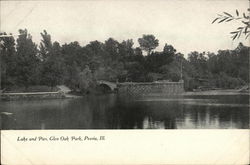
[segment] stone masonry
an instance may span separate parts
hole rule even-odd
[[[156,95],[178,95],[183,93],[184,91],[184,82],[182,81],[178,82],[159,82],[141,83],[120,83],[117,85],[119,94],[127,94],[133,96],[137,96]]]

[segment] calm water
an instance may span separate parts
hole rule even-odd
[[[219,96],[197,96],[177,98],[146,98],[138,100],[131,100],[124,98],[120,98],[113,94],[108,95],[90,96],[82,98],[58,100],[44,100],[24,101],[0,102],[1,120],[1,128],[4,129],[188,129],[203,128],[207,129],[228,128],[241,128],[245,129],[249,128],[249,95]]]

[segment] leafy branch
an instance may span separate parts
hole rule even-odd
[[[235,31],[229,33],[232,34],[232,37],[231,37],[233,40],[240,37],[243,33],[245,35],[245,39],[249,38],[250,32],[248,29],[250,29],[250,17],[248,16],[244,13],[243,12],[241,17],[237,9],[236,11],[236,15],[235,16],[229,13],[225,12],[221,13],[223,14],[218,14],[218,17],[213,20],[212,24],[216,22],[219,23],[234,21],[242,21],[240,22],[244,25],[242,26],[237,28]],[[249,7],[248,12],[250,12],[250,8]]]

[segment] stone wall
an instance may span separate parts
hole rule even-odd
[[[157,95],[178,95],[184,92],[184,82],[154,82],[150,83],[119,83],[118,86],[118,93],[121,94],[125,94],[133,96],[138,96]]]

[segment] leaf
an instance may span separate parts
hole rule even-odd
[[[227,22],[232,21],[234,19],[232,18],[231,18],[226,21]]]
[[[212,24],[218,20],[220,18],[217,18],[213,20]]]
[[[243,31],[239,31],[237,39],[238,38],[241,36],[241,32]]]
[[[239,13],[237,9],[236,10],[236,15],[239,16]]]
[[[232,37],[233,39],[234,40],[237,36],[237,34]]]
[[[247,15],[246,17],[245,13],[243,13],[243,17],[246,19],[247,19]]]
[[[231,17],[232,17],[232,15],[226,12],[222,12],[225,14]]]
[[[245,38],[246,40],[250,35],[250,33],[248,33]]]
[[[233,31],[235,32],[230,32],[231,34],[238,33],[238,31]]]
[[[249,22],[242,21],[242,23],[246,24],[248,27],[249,25],[248,26]]]
[[[245,27],[238,27],[237,30],[243,29]]]
[[[227,19],[229,18],[227,17],[223,19],[218,22],[219,23],[220,23],[226,20]]]
[[[248,25],[247,27],[246,25],[244,33],[247,34]]]

